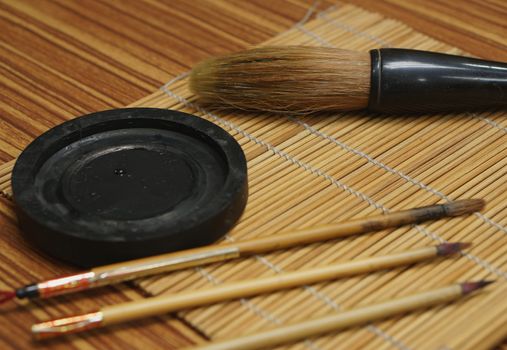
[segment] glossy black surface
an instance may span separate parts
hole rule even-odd
[[[24,234],[40,249],[53,256],[80,266],[95,266],[209,244],[221,237],[234,225],[241,215],[247,200],[247,179],[246,160],[239,144],[225,131],[209,121],[182,112],[161,109],[135,108],[99,112],[69,121],[50,130],[33,141],[19,157],[13,170],[12,184],[19,222]]]
[[[456,111],[496,108],[502,108],[507,106],[507,64],[446,54],[406,49],[379,49],[370,51],[372,62],[371,89],[368,109],[373,112],[386,113],[421,112]]]

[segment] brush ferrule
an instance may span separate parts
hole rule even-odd
[[[43,298],[47,298],[58,295],[64,294],[81,290],[85,290],[92,287],[97,281],[97,277],[95,273],[91,271],[82,273],[66,276],[61,277],[43,282],[37,284],[38,289],[39,297]]]
[[[404,49],[377,49],[371,51],[371,82],[368,109],[373,112],[384,113],[425,112],[468,110],[503,107],[507,106],[507,64],[465,57],[432,52]]]
[[[103,316],[102,312],[95,312],[87,314],[43,322],[32,326],[32,332],[35,338],[39,340],[50,338],[60,335],[69,334],[96,328],[101,326],[103,321]]]

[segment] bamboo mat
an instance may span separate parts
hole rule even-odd
[[[507,120],[505,113],[456,114],[414,117],[369,115],[362,113],[329,114],[298,117],[287,116],[231,114],[204,110],[196,105],[187,88],[185,73],[167,83],[161,90],[139,101],[134,105],[183,110],[215,122],[236,137],[245,151],[249,163],[250,195],[246,211],[239,223],[225,239],[238,240],[275,234],[279,232],[461,198],[478,197],[488,200],[487,210],[465,218],[458,218],[298,248],[143,280],[138,283],[147,292],[154,295],[208,287],[225,282],[273,275],[277,273],[429,245],[448,240],[473,242],[473,247],[460,258],[435,262],[300,288],[233,302],[224,303],[180,313],[188,322],[213,339],[226,338],[270,328],[277,324],[291,323],[459,281],[492,277],[499,282],[486,292],[462,302],[380,322],[332,335],[308,340],[285,348],[298,349],[488,349],[503,338],[507,328],[507,210],[506,206]],[[271,45],[305,44],[367,50],[381,46],[404,47],[461,54],[459,50],[416,32],[404,24],[349,5],[339,5],[318,14],[315,20],[297,26],[265,43]],[[0,193],[9,197],[11,161],[0,168]]]

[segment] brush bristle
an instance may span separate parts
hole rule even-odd
[[[258,110],[274,112],[285,112],[302,113],[329,110],[355,110],[367,107],[370,87],[370,57],[368,53],[319,47],[289,46],[285,47],[266,47],[249,50],[207,60],[197,65],[193,70],[190,77],[190,88],[199,98],[199,102],[248,110]]]
[[[438,255],[441,256],[446,256],[450,255],[455,254],[462,251],[462,250],[471,246],[471,243],[465,242],[458,242],[454,243],[443,243],[437,246],[436,245]]]
[[[462,292],[463,295],[469,294],[475,291],[476,290],[483,288],[493,283],[495,281],[489,280],[479,280],[481,281],[471,282],[466,282],[461,284]]]
[[[449,216],[460,216],[473,213],[479,211],[483,209],[485,205],[485,201],[481,199],[466,199],[464,200],[460,200],[446,204],[446,210]]]

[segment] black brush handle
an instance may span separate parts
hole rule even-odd
[[[406,49],[395,49],[387,48],[370,51],[372,68],[371,75],[371,86],[368,110],[381,113],[426,112],[453,111],[474,110],[507,107],[507,64],[484,60],[432,52]]]

